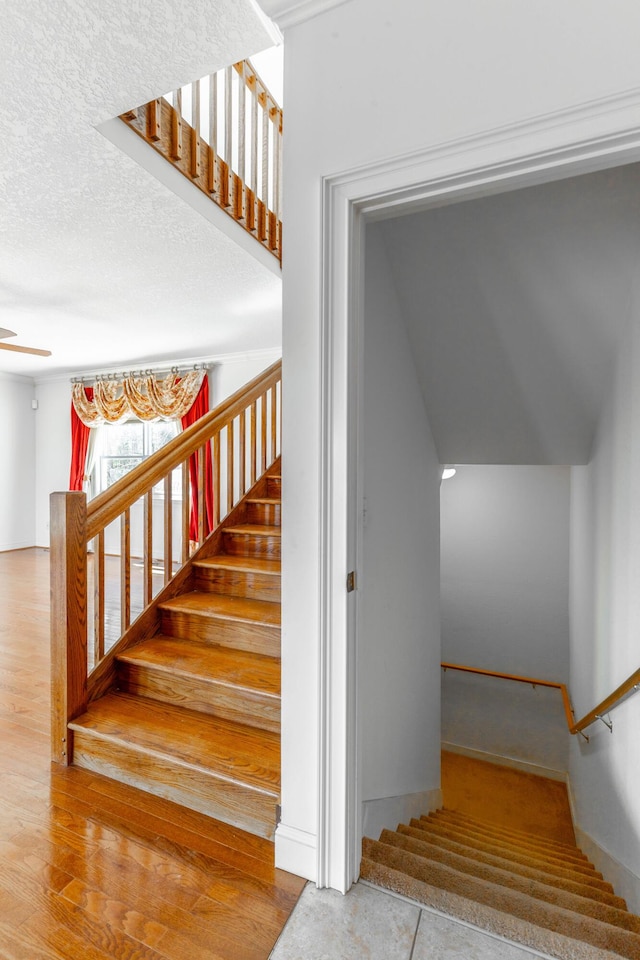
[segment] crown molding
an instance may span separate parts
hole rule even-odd
[[[0,372],[0,381],[7,381],[19,383],[21,384],[35,386],[36,381],[35,378],[29,375],[20,374],[16,374],[9,372]]]
[[[337,6],[341,5],[350,0],[260,0],[260,4],[264,12],[283,30],[307,21]]]

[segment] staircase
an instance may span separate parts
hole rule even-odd
[[[280,775],[280,556],[281,485],[278,460],[214,534],[214,554],[195,559],[183,593],[159,603],[152,635],[117,655],[115,688],[89,705],[87,711],[68,725],[73,734],[73,762],[269,839],[275,831]]]
[[[364,838],[360,877],[492,932],[564,960],[623,957],[640,959],[640,918],[628,912],[625,904],[576,846],[518,830],[509,829],[451,810],[443,809],[400,826],[396,831],[383,830],[378,841]]]

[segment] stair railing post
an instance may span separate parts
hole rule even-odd
[[[86,496],[83,492],[53,492],[50,497],[51,631],[51,667],[52,679],[51,702],[52,732],[52,761],[64,765],[72,763],[72,746],[67,726],[69,722],[83,712],[87,704],[87,585]]]

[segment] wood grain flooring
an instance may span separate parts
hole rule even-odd
[[[83,769],[52,766],[49,761],[49,552],[34,548],[0,555],[0,960],[266,960],[305,882],[273,867],[273,843]]]

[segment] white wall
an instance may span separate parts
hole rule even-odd
[[[570,469],[563,467],[480,466],[462,465],[453,478],[443,481],[441,489],[442,633],[443,660],[558,682],[568,682],[569,650],[569,555]]]
[[[34,512],[35,462],[35,426],[38,411],[33,411],[34,383],[30,378],[0,374],[0,407],[1,415],[0,440],[0,552],[34,546],[35,535]]]
[[[640,286],[635,285],[629,333],[620,357],[614,388],[600,424],[591,464],[573,469],[572,504],[571,691],[577,716],[584,716],[640,666],[640,332]],[[630,877],[622,873],[621,892],[640,911],[640,750],[637,743],[640,726],[640,696],[636,694],[612,712],[613,734],[599,722],[588,728],[589,744],[579,737],[573,738],[570,766],[578,826],[605,852],[634,875],[636,882],[625,887]]]
[[[320,632],[320,570],[318,512],[320,507],[321,387],[322,178],[385,158],[398,157],[454,138],[477,133],[640,86],[640,67],[634,45],[640,26],[640,8],[618,0],[604,8],[597,0],[566,0],[559,15],[556,0],[542,0],[535,4],[515,4],[502,0],[483,5],[471,0],[427,5],[410,0],[352,0],[285,31],[285,99],[287,106],[287,136],[284,164],[284,218],[287,224],[283,268],[284,290],[283,365],[284,374],[283,447],[283,487],[287,516],[283,537],[283,702],[282,827],[313,848],[318,831],[317,778],[320,755],[317,722]],[[295,866],[295,856],[276,840],[276,853],[280,867]],[[572,132],[556,128],[557,139],[571,143]],[[512,149],[528,148],[524,141]]]
[[[384,825],[395,830],[398,820],[430,810],[429,792],[440,788],[440,735],[439,497],[440,469],[380,230],[372,226],[367,231],[365,293],[363,443],[363,490],[364,500],[363,567],[359,586],[358,673],[359,718],[365,834],[376,838]]]

